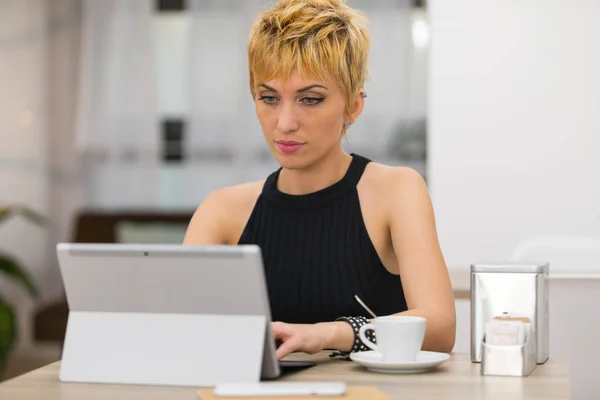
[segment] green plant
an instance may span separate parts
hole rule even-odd
[[[17,338],[18,332],[16,314],[12,306],[4,299],[0,292],[0,377],[2,376],[8,356]],[[0,251],[0,272],[23,287],[34,299],[38,294],[38,290],[33,280],[27,271],[14,257]],[[18,215],[38,225],[42,225],[46,222],[44,218],[27,207],[19,206],[11,206],[9,207],[0,207],[0,225],[11,217]]]

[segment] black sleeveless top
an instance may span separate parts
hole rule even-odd
[[[330,321],[342,316],[371,316],[355,301],[354,294],[358,295],[377,315],[385,315],[408,310],[399,276],[390,273],[381,262],[368,235],[362,215],[356,186],[370,160],[352,153],[353,159],[343,179],[324,189],[305,195],[289,195],[278,190],[277,182],[281,167],[268,177],[238,244],[256,244],[261,248],[272,315],[272,320],[293,323],[312,323]]]

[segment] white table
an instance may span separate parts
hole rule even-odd
[[[514,400],[521,399],[539,400],[566,399],[571,398],[571,388],[570,369],[568,363],[562,360],[550,359],[546,364],[538,366],[531,376],[524,378],[480,376],[480,364],[471,363],[470,358],[467,354],[453,354],[450,360],[435,370],[428,373],[409,375],[397,375],[372,373],[353,362],[329,358],[327,352],[312,356],[296,354],[289,357],[295,359],[313,359],[319,361],[317,366],[280,378],[287,381],[323,381],[342,380],[351,385],[374,385],[389,395],[391,399],[421,399],[443,399],[447,400],[490,399]],[[100,399],[123,400],[149,400],[158,399],[181,400],[196,400],[197,389],[185,387],[165,387],[105,384],[63,383],[58,380],[59,361],[0,384],[0,399],[5,400],[96,400]]]

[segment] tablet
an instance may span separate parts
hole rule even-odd
[[[252,368],[244,365],[244,360],[257,358],[248,352],[260,351],[260,377],[264,379],[277,378],[282,372],[275,354],[275,342],[272,335],[270,310],[260,248],[254,245],[226,246],[209,246],[58,243],[57,251],[62,279],[70,311],[60,376],[65,381],[144,383],[186,385],[198,386],[219,379],[211,369],[221,369],[230,376],[238,369]],[[152,357],[145,353],[147,348],[156,349],[156,359],[163,363],[172,363],[181,373],[195,368],[195,374],[177,379],[174,373],[152,367]],[[200,369],[204,367],[198,358],[215,359],[220,355],[227,356],[229,367],[215,365],[206,371]],[[137,357],[139,377],[131,372],[134,366],[123,365]],[[254,341],[253,336],[265,341],[262,347]],[[197,379],[200,374],[211,375],[205,380]],[[90,365],[90,359],[97,363],[95,370]],[[110,356],[121,361],[110,363]],[[227,343],[227,355],[221,347]],[[161,338],[167,338],[168,343],[161,343]],[[315,363],[302,363],[303,368]],[[260,324],[259,333],[253,326]],[[180,358],[167,359],[173,354]],[[217,326],[216,332],[209,329]],[[112,369],[121,370],[113,374]]]

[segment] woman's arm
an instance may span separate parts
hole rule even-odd
[[[227,201],[227,193],[222,189],[214,192],[207,196],[194,213],[188,225],[183,243],[185,245],[216,245],[227,244],[227,222],[224,217],[223,208],[223,203]]]
[[[449,352],[453,349],[455,342],[456,321],[454,297],[449,274],[439,245],[433,208],[426,184],[420,175],[412,169],[402,168],[396,170],[395,179],[396,183],[393,187],[393,201],[390,218],[390,229],[393,248],[397,258],[408,310],[399,315],[416,315],[426,318],[427,325],[423,349],[432,351]]]
[[[416,171],[406,168],[394,169],[385,186],[388,194],[386,207],[390,210],[388,218],[392,243],[397,259],[408,310],[393,315],[414,315],[426,318],[427,326],[423,346],[423,350],[450,352],[454,347],[456,322],[454,301],[450,278],[442,255],[438,240],[433,209],[427,187],[423,179]],[[277,350],[280,358],[293,351],[305,351],[311,353],[325,349],[350,350],[354,339],[353,329],[345,322],[327,322],[314,325],[275,324],[273,328],[275,336],[284,340],[284,344]]]

